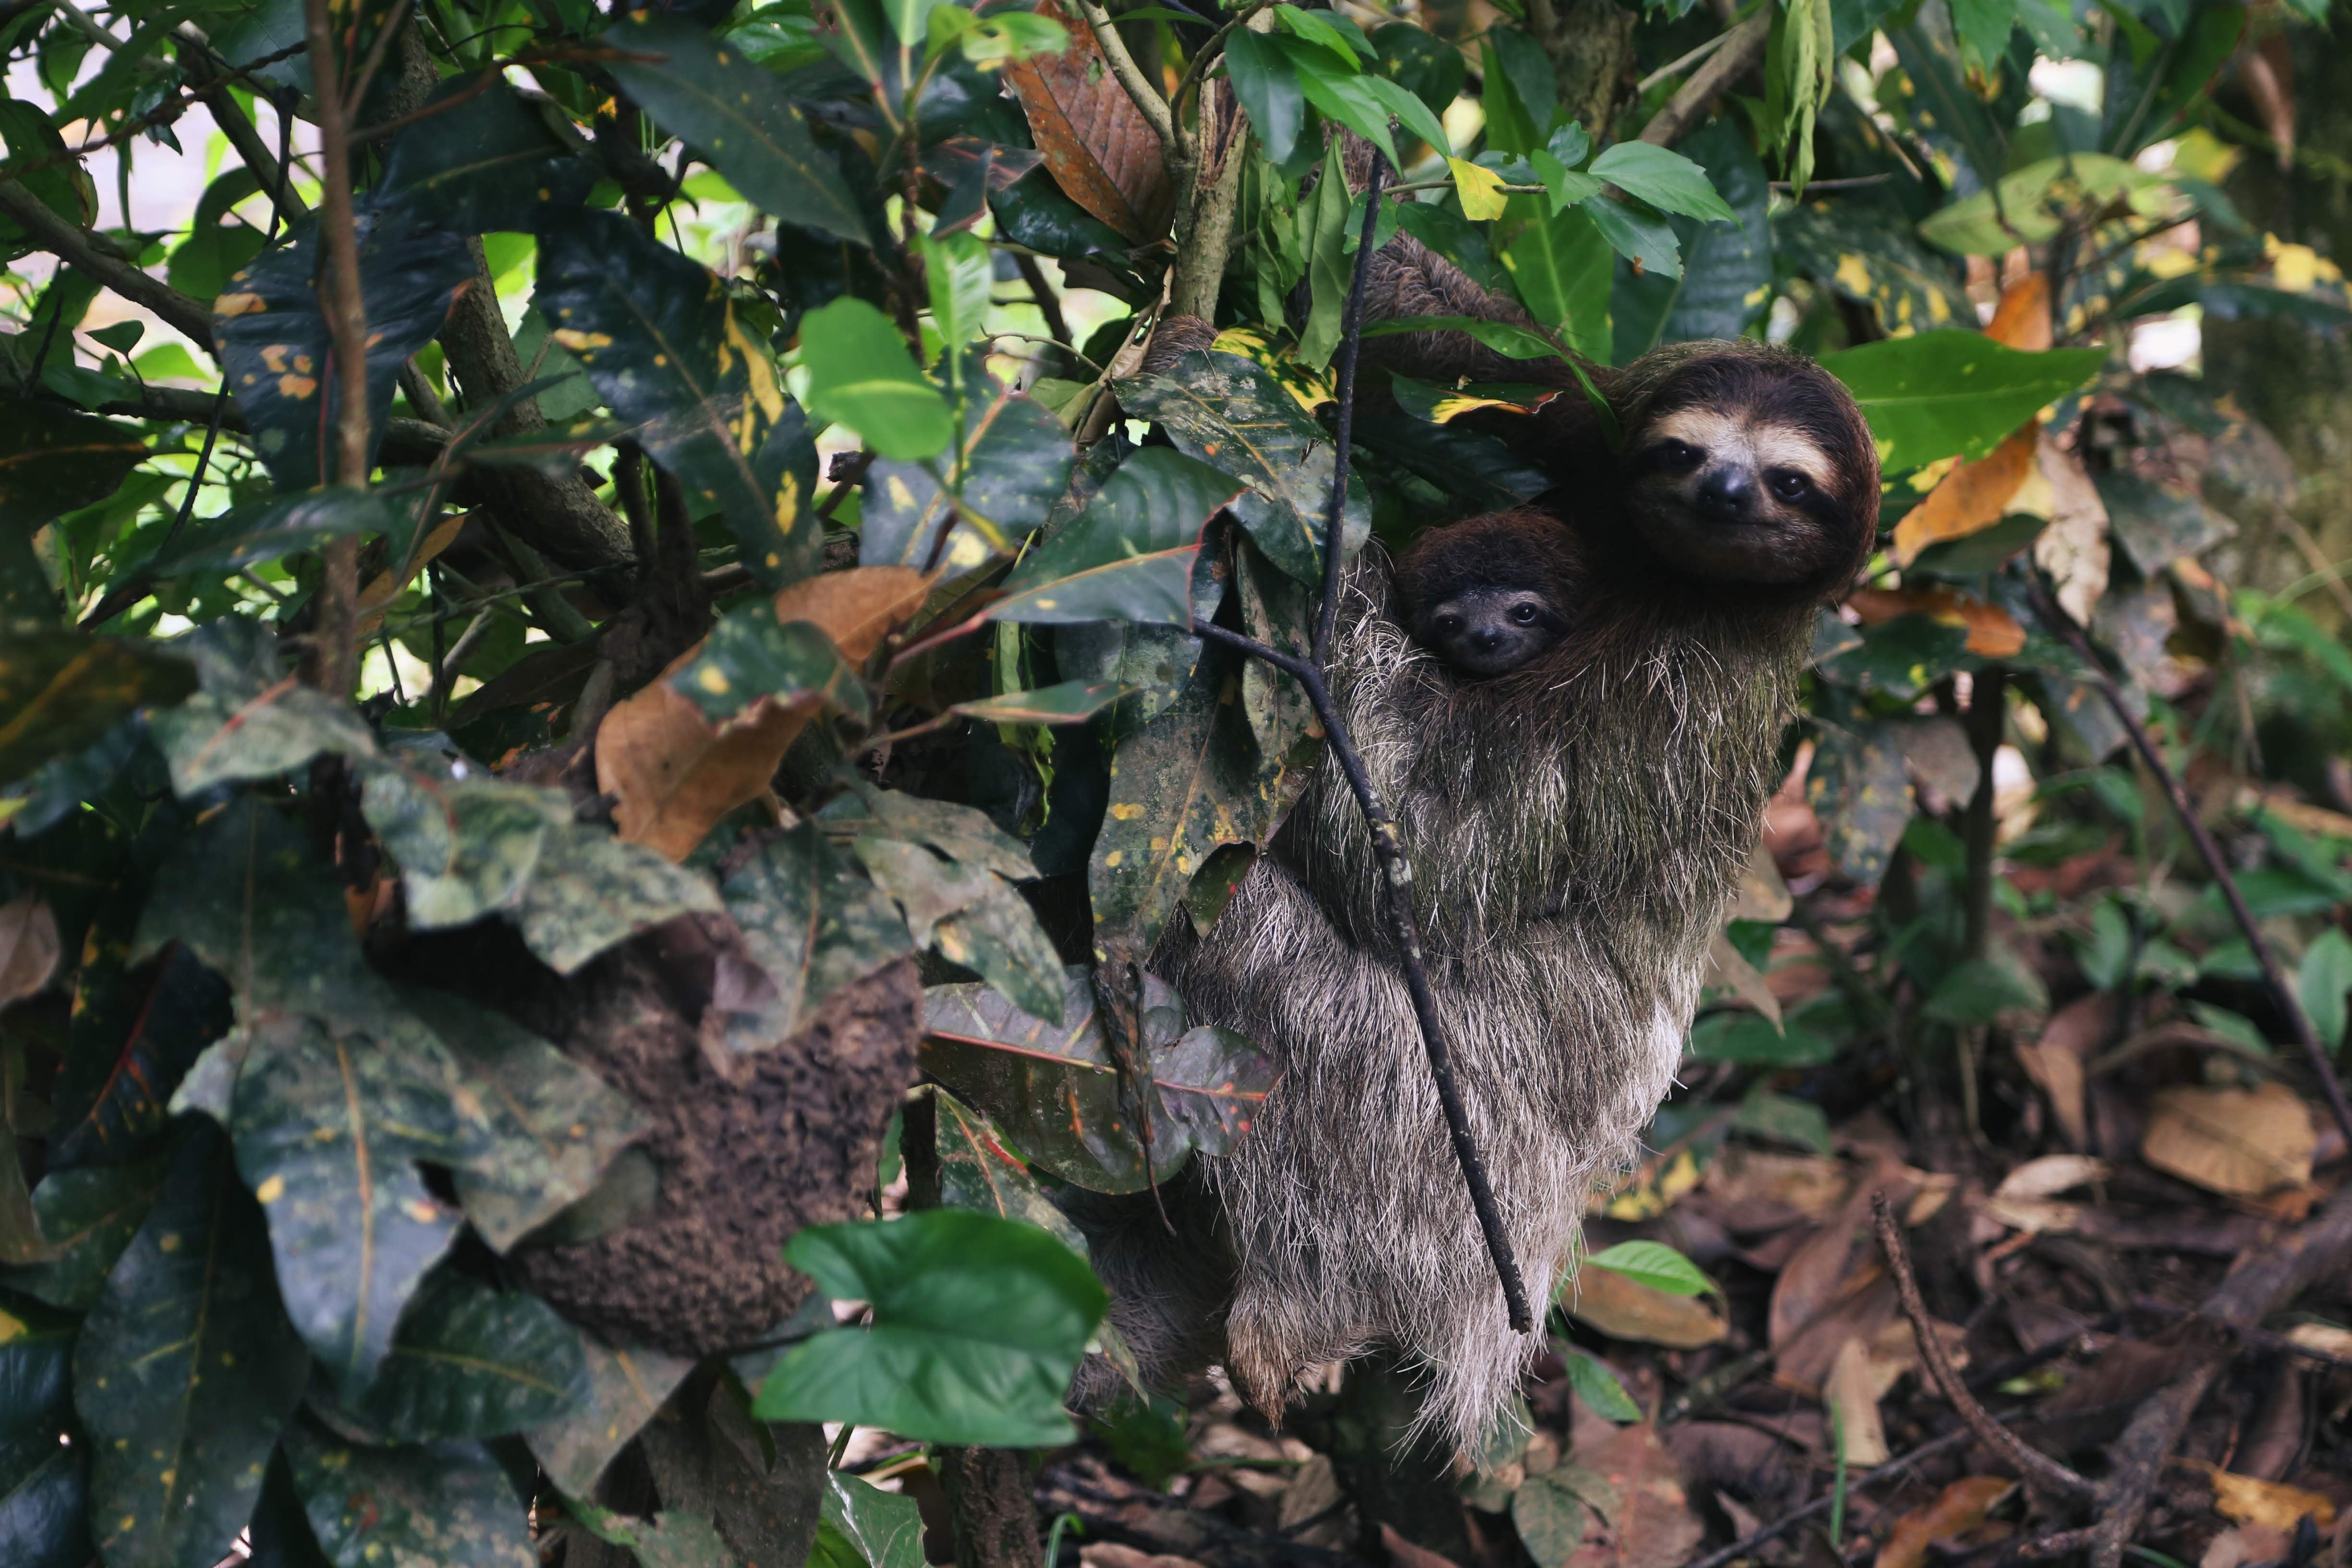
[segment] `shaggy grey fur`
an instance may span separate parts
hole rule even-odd
[[[1669,1085],[1699,987],[1706,945],[1758,831],[1810,624],[1810,607],[1767,616],[1599,614],[1536,668],[1543,681],[1458,682],[1406,636],[1376,551],[1353,569],[1334,652],[1334,689],[1375,783],[1401,823],[1416,885],[1416,910],[1468,1111],[1527,1279],[1548,1298],[1566,1268],[1592,1178],[1623,1162]],[[1202,1161],[1202,1182],[1219,1207],[1233,1286],[1223,1360],[1238,1388],[1272,1415],[1309,1371],[1387,1341],[1428,1369],[1423,1422],[1473,1451],[1506,1406],[1540,1339],[1512,1333],[1435,1099],[1422,1039],[1373,891],[1381,884],[1357,805],[1337,767],[1326,767],[1204,941],[1177,934],[1154,964],[1190,1002],[1193,1018],[1249,1032],[1283,1069],[1255,1128],[1227,1158]],[[1097,1239],[1097,1261],[1148,1374],[1171,1381],[1202,1336],[1167,1337],[1165,1298],[1202,1299],[1199,1253],[1146,1227]]]

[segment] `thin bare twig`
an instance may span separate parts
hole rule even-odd
[[[203,305],[142,270],[109,241],[62,218],[15,178],[0,178],[0,210],[24,228],[34,247],[55,253],[93,279],[128,300],[149,308],[171,326],[209,352],[212,343],[209,314]]]
[[[1755,1555],[1758,1549],[1807,1521],[1832,1510],[1834,1495],[1825,1492],[1822,1496],[1706,1556],[1688,1564],[1685,1568],[1724,1568],[1739,1558]],[[1886,1463],[1851,1477],[1848,1492],[1873,1487],[1902,1477],[1927,1461],[1969,1440],[1974,1434],[1964,1428],[1935,1438]]]
[[[1950,1364],[1939,1336],[1924,1306],[1906,1245],[1885,1194],[1873,1194],[1872,1207],[1876,1235],[1896,1283],[1902,1308],[1911,1324],[1920,1354],[1935,1384],[1978,1439],[2010,1460],[2030,1480],[2053,1492],[2085,1500],[2099,1499],[2103,1489],[2064,1464],[2028,1446],[2017,1435],[2000,1424],[1976,1399]]]
[[[1349,292],[1344,307],[1335,382],[1338,408],[1335,436],[1334,473],[1326,518],[1323,591],[1311,650],[1312,662],[1320,669],[1328,668],[1329,647],[1334,629],[1343,560],[1345,507],[1350,458],[1356,377],[1364,305],[1381,205],[1383,178],[1387,172],[1386,157],[1377,150],[1372,153],[1365,214]],[[1324,178],[1343,179],[1336,142],[1325,165]]]
[[[2081,658],[2145,764],[2162,785],[2175,813],[2223,896],[2279,1008],[2285,1016],[2347,1142],[2352,1142],[2352,1110],[2329,1055],[2246,902],[2226,861],[2179,778],[2166,763],[2147,730],[2125,702],[2120,688],[2095,652],[2081,627],[2039,583],[2032,589],[2036,612]]]

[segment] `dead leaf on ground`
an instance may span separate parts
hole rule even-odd
[[[2078,455],[2063,448],[2046,428],[2039,436],[2034,471],[2009,503],[2013,510],[2048,517],[2049,523],[2035,539],[2033,561],[2052,579],[2059,604],[2079,623],[2087,624],[2108,583],[2113,560],[2107,509]]]
[[[2082,1205],[2052,1201],[2059,1194],[2103,1179],[2110,1173],[2105,1163],[2084,1154],[2054,1154],[2032,1159],[2015,1168],[1979,1205],[1978,1212],[2011,1229],[2038,1234],[2064,1233],[2075,1230],[2081,1221]]]
[[[1860,589],[1849,595],[1847,602],[1864,625],[1874,625],[1916,613],[1945,625],[1964,626],[1968,633],[1966,647],[1970,652],[1988,658],[2007,658],[2023,649],[2025,639],[2024,628],[2009,612],[1997,605],[1951,590],[1938,588],[1894,590]]]
[[[1397,1532],[1393,1526],[1384,1521],[1381,1525],[1382,1544],[1390,1562],[1398,1568],[1457,1568],[1453,1560],[1441,1553],[1410,1542]]]
[[[1080,1547],[1079,1557],[1083,1568],[1202,1568],[1195,1560],[1177,1555],[1150,1553],[1115,1542],[1087,1542]]]
[[[1982,1525],[1991,1511],[2015,1489],[2017,1482],[1995,1476],[1969,1477],[1949,1484],[1934,1501],[1896,1520],[1887,1541],[1874,1559],[1874,1568],[1921,1568],[1933,1543],[1949,1540]]]
[[[1173,202],[1157,137],[1109,69],[1088,23],[1047,0],[1037,10],[1062,22],[1070,36],[1069,47],[1058,55],[1035,55],[1006,64],[1004,74],[1015,89],[1048,169],[1064,191],[1087,212],[1134,242],[1156,240],[1166,230]]]
[[[51,910],[43,899],[29,894],[0,906],[0,1006],[39,993],[47,984],[60,957],[60,940]]]
[[[681,861],[723,816],[762,795],[790,744],[822,704],[814,695],[789,704],[764,698],[723,729],[714,728],[692,701],[672,689],[667,678],[701,655],[699,642],[668,664],[660,676],[608,712],[596,734],[598,789],[615,797],[614,821],[620,836]],[[878,647],[885,635],[921,607],[928,585],[922,574],[906,567],[866,567],[823,574],[788,585],[774,596],[779,622],[808,621],[827,631],[850,664],[860,665]]]
[[[2287,1331],[2286,1338],[2298,1346],[2352,1363],[2352,1331],[2327,1323],[2307,1322],[2297,1325]]]
[[[1710,1210],[1727,1229],[1743,1232],[1777,1230],[1804,1219],[1823,1224],[1839,1211],[1852,1187],[1852,1174],[1842,1162],[1828,1155],[1800,1155],[1733,1145],[1722,1149],[1706,1171],[1703,1184]]]
[[[1573,1463],[1603,1478],[1616,1491],[1619,1507],[1606,1518],[1595,1515],[1568,1568],[1681,1568],[1705,1539],[1705,1526],[1692,1509],[1675,1461],[1650,1420],[1620,1427],[1580,1407],[1570,1440]]]
[[[1849,1337],[1839,1346],[1822,1391],[1823,1405],[1837,1417],[1837,1432],[1848,1464],[1862,1468],[1883,1464],[1891,1457],[1871,1367],[1871,1348],[1860,1338]]]
[[[2252,1090],[2176,1087],[2154,1096],[2140,1156],[2148,1165],[2221,1194],[2249,1198],[2310,1182],[2317,1137],[2305,1103],[2284,1085],[2272,1080]]]
[[[2337,1506],[2328,1496],[2304,1489],[2237,1474],[2193,1460],[2175,1459],[2176,1464],[2205,1473],[2213,1485],[2215,1511],[2234,1521],[2291,1531],[2307,1516],[2324,1530],[2335,1524]]]
[[[2053,337],[2047,275],[2033,271],[2008,285],[2003,290],[1992,319],[1985,328],[1985,335],[2011,348],[2037,353],[2053,347]]]
[[[2089,1143],[2084,1062],[2113,1032],[2117,999],[2112,992],[2095,992],[2057,1010],[2033,1042],[2018,1041],[2013,1047],[2027,1073],[2050,1100],[2052,1110],[2070,1142],[2080,1148]]]
[[[1971,535],[1993,525],[2008,514],[2011,501],[2032,472],[2039,426],[2031,421],[1981,459],[1959,464],[1948,472],[1925,499],[1905,514],[1895,529],[1891,556],[1897,565],[1908,565],[1928,544]]]
[[[1766,843],[1759,837],[1742,873],[1726,920],[1760,921],[1776,923],[1785,921],[1793,910],[1793,899]]]
[[[1727,1321],[1697,1298],[1671,1295],[1610,1268],[1581,1268],[1561,1299],[1573,1317],[1600,1331],[1620,1339],[1662,1345],[1673,1349],[1695,1349],[1721,1342],[1728,1334]]]
[[[2220,1533],[2210,1542],[2199,1563],[2199,1568],[2250,1568],[2251,1564],[2274,1563],[2286,1557],[2291,1546],[2291,1537],[2284,1531],[2257,1524],[2238,1524]]]
[[[1876,1243],[1869,1223],[1872,1194],[1884,1189],[1894,1205],[1907,1203],[1916,1188],[1901,1175],[1902,1166],[1891,1158],[1882,1158],[1857,1181],[1843,1205],[1822,1230],[1794,1255],[1774,1283],[1769,1309],[1767,1342],[1776,1350],[1789,1346],[1799,1331],[1857,1286],[1859,1275],[1876,1267]]]

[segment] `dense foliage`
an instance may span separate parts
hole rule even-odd
[[[2335,266],[2245,220],[2221,187],[2238,161],[2293,147],[2292,100],[2257,130],[2212,94],[2325,20],[2325,0],[2252,9],[2218,0],[1766,0],[1749,14],[1605,0],[1093,7],[919,0],[695,0],[614,16],[590,0],[26,1],[0,7],[0,224],[11,323],[0,367],[0,1562],[47,1568],[209,1568],[243,1531],[270,1563],[525,1564],[560,1523],[574,1562],[917,1563],[913,1502],[827,1466],[805,1423],[845,1422],[950,1447],[1068,1443],[1061,1391],[1087,1346],[1123,1359],[1055,1187],[1135,1193],[1243,1137],[1268,1073],[1248,1039],[1202,1026],[1142,966],[1170,921],[1212,921],[1324,750],[1297,685],[1192,635],[1213,617],[1291,653],[1307,647],[1333,489],[1335,372],[1366,201],[1334,174],[1341,129],[1379,147],[1407,199],[1381,213],[1539,326],[1479,330],[1507,355],[1624,363],[1663,342],[1761,336],[1820,355],[1864,405],[1887,473],[1883,550],[1820,632],[1781,806],[1819,823],[1793,900],[1769,854],[1725,927],[1685,1095],[1608,1213],[1655,1215],[1728,1140],[1822,1152],[1860,1078],[1960,1142],[1990,1122],[2083,1142],[2083,1054],[2033,1039],[2054,994],[2116,997],[2135,1039],[2170,1021],[2223,1081],[2301,1075],[2293,1023],[2126,731],[2137,721],[2217,829],[2325,1047],[2345,1037],[2351,827],[2352,679],[2326,563],[2245,584],[2296,489],[2277,442],[2192,373],[2198,322],[2273,319],[2334,332],[2352,313]],[[848,1131],[788,1255],[793,1312],[688,1356],[555,1311],[530,1259],[647,1223],[663,1112],[585,1066],[560,1006],[630,954],[670,976],[703,1072],[744,1083],[772,1057],[827,1071],[825,1020],[916,963],[925,982],[914,1194],[901,1202],[896,1081]],[[1457,415],[1531,405],[1536,385],[1439,386],[1396,376],[1359,400],[1342,548],[1535,497],[1549,479]],[[1538,1562],[1565,1562],[1598,1495],[1486,1479]],[[1708,1283],[1679,1253],[1636,1239],[1588,1260],[1685,1303]],[[1565,1374],[1610,1419],[1642,1415],[1588,1345]],[[1143,361],[1159,317],[1210,318],[1214,344]],[[201,170],[163,228],[141,193]],[[625,1448],[652,1490],[614,1493]]]

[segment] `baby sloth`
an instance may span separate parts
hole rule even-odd
[[[1569,630],[1571,599],[1576,588],[1574,553],[1565,528],[1549,517],[1525,521],[1515,512],[1423,531],[1397,561],[1394,580],[1406,628],[1417,641],[1465,678],[1483,679],[1507,674],[1549,652]]]

